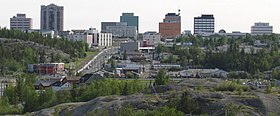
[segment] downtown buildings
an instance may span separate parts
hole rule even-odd
[[[251,26],[251,34],[254,35],[271,35],[273,32],[273,26],[270,26],[269,23],[265,23],[260,22],[256,23],[255,22],[254,26]]]
[[[126,22],[127,24],[127,26],[135,26],[137,28],[137,32],[139,32],[139,17],[138,16],[134,16],[134,13],[122,13],[122,16],[120,16],[120,22]]]
[[[162,38],[166,39],[169,38],[175,39],[176,37],[180,36],[181,32],[181,18],[180,14],[172,13],[168,13],[167,15],[166,13],[164,20],[163,18],[163,22],[160,22],[159,25],[159,32]]]
[[[58,31],[63,31],[64,23],[64,10],[63,6],[58,6],[54,4],[52,4],[45,6],[46,5],[42,5],[41,8],[41,23],[40,21],[41,30],[50,30],[60,32]]]
[[[106,32],[106,28],[109,26],[127,26],[127,23],[125,22],[101,22],[101,32]]]
[[[106,31],[107,33],[111,33],[114,34],[112,35],[116,37],[127,38],[136,38],[137,36],[137,27],[133,26],[122,25],[118,26],[108,26],[106,27]]]
[[[212,33],[214,33],[215,29],[215,19],[213,15],[203,15],[199,17],[194,17],[194,34]]]
[[[26,18],[26,14],[17,14],[17,15],[12,17],[11,19],[10,17],[10,29],[25,31],[26,31],[32,28],[32,19],[30,18]]]
[[[161,41],[161,37],[159,33],[152,31],[147,31],[149,32],[145,32],[143,35],[143,45],[144,47],[151,46],[157,46]]]
[[[120,15],[120,22],[101,22],[101,32],[112,33],[114,37],[119,38],[137,38],[138,32],[139,21],[138,20],[139,17],[138,16],[134,16],[134,13],[123,13],[121,17]]]
[[[107,33],[99,32],[94,28],[90,28],[87,30],[72,30],[69,35],[66,36],[67,39],[73,41],[82,41],[86,42],[89,46],[90,47],[94,46],[95,47],[103,47],[112,46],[112,35],[111,33]]]

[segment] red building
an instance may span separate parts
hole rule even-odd
[[[162,38],[175,38],[181,34],[181,23],[169,23],[161,22],[163,23],[159,23],[159,33],[161,34]]]
[[[159,32],[161,35],[163,39],[170,38],[168,39],[173,38],[173,39],[179,36],[180,36],[181,32],[181,18],[180,14],[172,13],[168,13],[167,15],[166,13],[164,20],[163,18],[163,22],[160,22],[159,25]]]
[[[28,67],[28,72],[36,72],[37,74],[46,75],[53,75],[57,73],[57,72],[61,72],[64,71],[64,63],[49,63],[47,64],[29,64]]]

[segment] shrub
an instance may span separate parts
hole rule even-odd
[[[244,91],[248,91],[251,89],[247,86],[244,86],[236,82],[225,82],[219,85],[214,88],[216,91],[229,91],[233,92],[234,91],[239,91],[237,90],[242,91],[240,90]]]

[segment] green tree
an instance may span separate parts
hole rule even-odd
[[[161,107],[156,109],[151,112],[153,113],[149,113],[153,116],[184,116],[184,113],[175,109],[176,108],[171,108],[164,106],[165,107]]]
[[[29,83],[25,85],[23,89],[23,100],[22,98],[24,105],[24,112],[31,112],[33,111],[38,110],[39,103],[38,99],[38,95],[36,91],[35,90],[34,86],[31,84]]]
[[[168,75],[167,75],[165,70],[161,69],[160,69],[157,76],[156,76],[155,80],[155,84],[159,86],[160,85],[165,85],[169,83],[170,81],[170,79]]]
[[[128,95],[129,93],[128,94],[129,89],[128,91],[128,86],[127,82],[126,82],[124,87],[122,91],[122,95]]]
[[[191,93],[192,92],[187,91],[183,93],[180,100],[177,105],[177,110],[181,111],[187,114],[189,114],[198,113],[199,107],[198,103],[195,98],[192,98]]]
[[[58,91],[55,93],[56,97],[56,102],[57,104],[61,103],[65,103],[73,101],[72,100],[72,96],[70,92],[71,91],[63,90],[62,91]]]

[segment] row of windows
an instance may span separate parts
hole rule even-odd
[[[214,27],[194,27],[194,29],[214,29]]]
[[[214,27],[216,25],[210,24],[196,24],[198,25],[194,25],[194,27],[202,27],[200,28],[207,27]]]
[[[194,19],[195,23],[197,21],[201,21],[199,22],[203,21],[207,21],[214,22],[214,19]]]
[[[32,27],[29,25],[9,25],[12,27]]]
[[[271,28],[255,28],[251,29],[251,31],[273,31],[273,29]]]
[[[202,31],[200,30],[207,31],[207,30],[212,31],[213,30],[214,32],[214,29],[193,29],[196,31]]]
[[[12,24],[31,24],[31,22],[9,22]]]
[[[273,27],[251,27],[251,29],[273,29]]]
[[[143,36],[143,38],[156,38],[157,37],[158,38],[160,36]]]
[[[216,24],[213,22],[194,22],[194,24]]]

